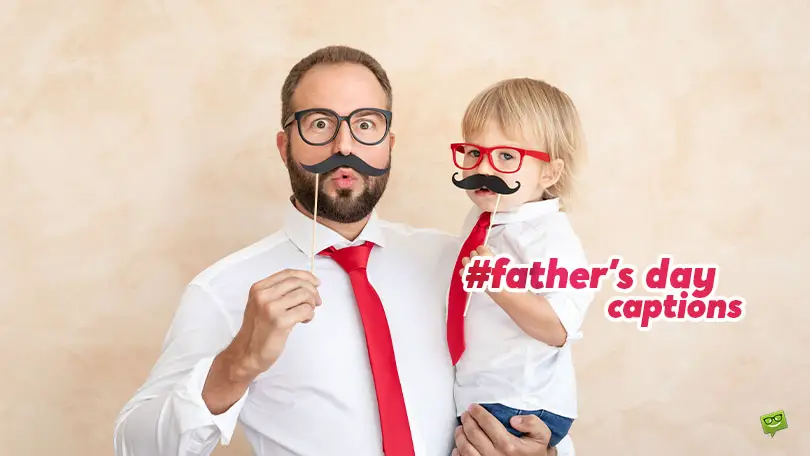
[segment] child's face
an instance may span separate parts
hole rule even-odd
[[[475,174],[494,175],[500,178],[511,188],[516,187],[516,182],[520,183],[520,190],[508,195],[501,195],[497,211],[507,211],[518,207],[527,202],[540,200],[545,189],[553,185],[557,180],[562,165],[561,161],[555,161],[553,167],[548,163],[533,157],[525,156],[519,170],[512,173],[502,173],[494,170],[488,156],[483,158],[477,168],[461,171],[464,178]],[[466,142],[484,147],[503,146],[510,146],[535,150],[544,150],[536,144],[530,144],[524,141],[514,141],[502,133],[499,128],[491,126],[484,129],[481,133],[465,139]],[[494,211],[498,194],[488,190],[466,190],[467,196],[483,211]],[[520,160],[519,155],[510,159]]]

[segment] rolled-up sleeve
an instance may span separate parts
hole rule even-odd
[[[114,433],[115,455],[120,456],[206,456],[211,454],[218,443],[229,444],[247,393],[227,411],[218,415],[212,415],[202,398],[202,390],[215,356],[231,342],[234,334],[230,320],[220,304],[204,286],[192,283],[186,289],[167,335],[159,358],[145,382],[123,408],[116,421]]]
[[[587,310],[593,299],[593,293],[578,291],[573,292],[553,292],[545,293],[544,296],[548,301],[566,331],[568,340],[574,340],[582,337],[581,329]]]

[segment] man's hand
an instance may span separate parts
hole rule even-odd
[[[314,309],[322,303],[316,287],[320,284],[318,279],[308,271],[286,269],[253,284],[250,289],[241,327],[230,345],[216,357],[209,372],[203,391],[203,399],[213,414],[223,413],[241,398],[248,386],[258,375],[270,368],[282,353],[288,336],[295,324],[309,322],[314,316]]]
[[[510,422],[514,428],[526,434],[522,437],[517,437],[510,433],[506,429],[497,419],[481,406],[476,404],[471,407],[469,412],[465,412],[461,415],[462,425],[456,428],[455,435],[455,447],[451,456],[556,456],[556,449],[547,449],[551,434],[549,428],[537,417],[533,415],[525,415],[513,417]]]

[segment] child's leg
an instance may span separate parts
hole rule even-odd
[[[551,437],[549,441],[549,447],[555,447],[568,433],[573,423],[573,419],[554,414],[544,410],[537,410],[539,411],[525,412],[523,414],[532,414],[538,416],[547,426],[551,432]]]
[[[507,430],[514,435],[519,437],[523,434],[511,426],[510,419],[514,416],[527,413],[520,410],[509,407],[501,404],[491,403],[482,403],[481,406],[498,419],[499,422],[504,425]]]
[[[569,418],[554,414],[545,410],[527,411],[516,409],[501,404],[485,403],[480,405],[488,411],[502,423],[509,432],[516,436],[521,437],[523,433],[512,427],[510,421],[513,416],[522,415],[533,415],[537,416],[544,422],[551,432],[551,436],[549,440],[549,447],[554,447],[567,435],[572,425],[573,420]]]

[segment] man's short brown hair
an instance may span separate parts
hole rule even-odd
[[[282,128],[295,111],[292,105],[292,97],[301,79],[307,71],[320,64],[337,64],[350,63],[363,65],[372,72],[380,84],[386,96],[386,109],[392,109],[392,89],[387,74],[377,60],[365,52],[351,47],[338,45],[334,46],[328,46],[317,50],[305,57],[293,66],[284,82],[281,92],[281,118]]]

